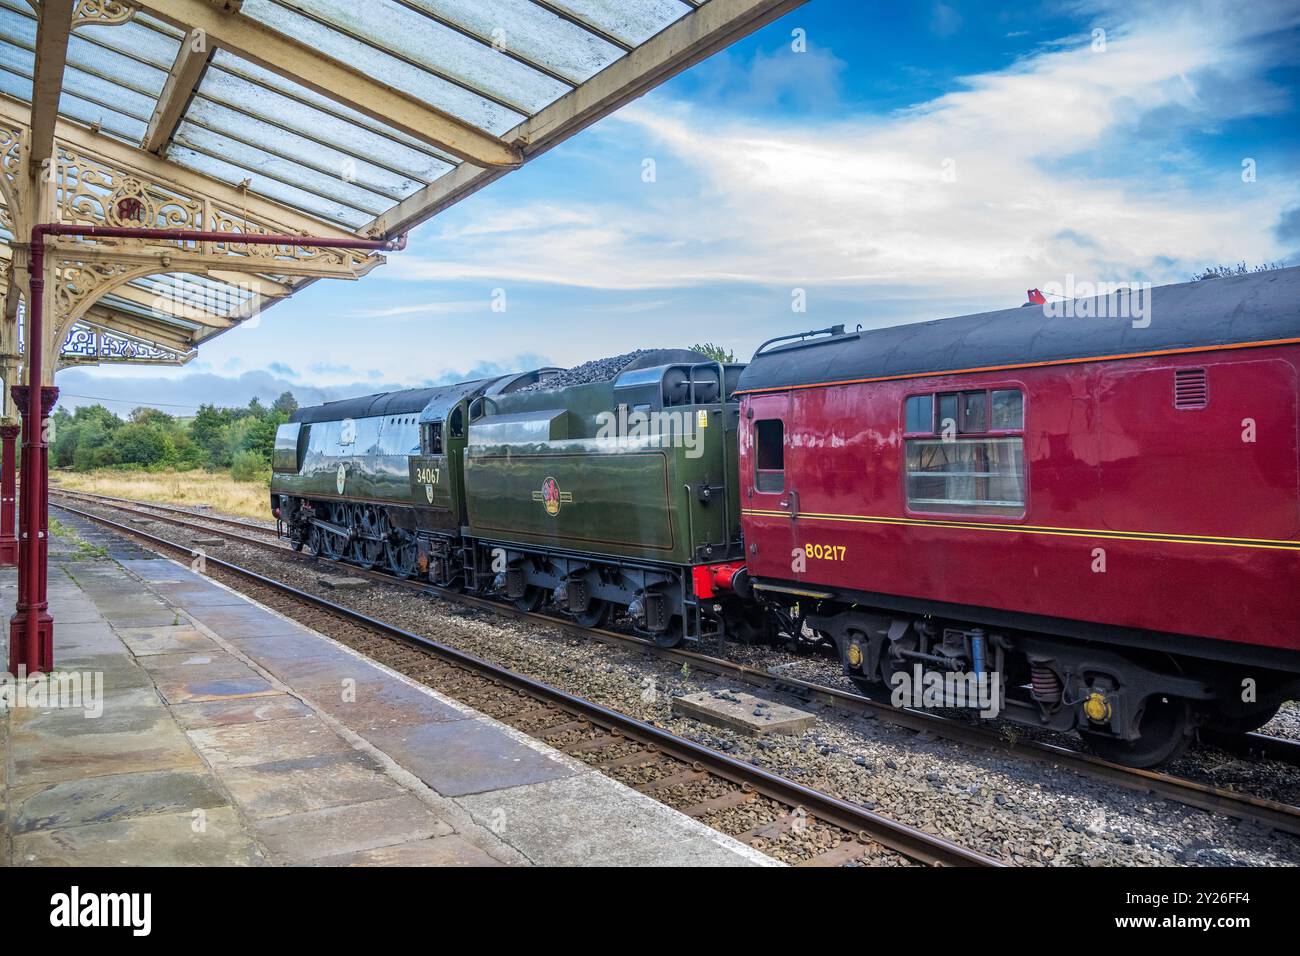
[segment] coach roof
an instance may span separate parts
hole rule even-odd
[[[862,331],[777,346],[756,355],[740,377],[738,393],[955,372],[1124,357],[1276,341],[1300,341],[1300,267],[1158,287],[1143,293],[1126,293],[1054,304],[1065,312],[1048,313],[1052,303]]]

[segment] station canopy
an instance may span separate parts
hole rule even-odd
[[[51,161],[61,170],[58,204],[62,219],[124,177],[136,176],[162,198],[202,196],[211,209],[298,234],[395,238],[681,71],[797,6],[804,0],[27,0],[0,0],[0,125],[29,129],[32,162]],[[335,274],[280,255],[261,272],[231,271],[197,260],[114,285],[80,316],[75,331],[125,341],[156,361],[186,361],[194,347],[320,277]],[[158,201],[160,218],[138,223],[210,230],[226,228],[219,216],[188,216],[186,203]],[[362,275],[383,258],[358,252],[348,264],[351,278]],[[14,217],[0,208],[0,243],[14,242]],[[84,360],[112,360],[107,351]]]

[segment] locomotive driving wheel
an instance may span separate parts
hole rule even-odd
[[[359,533],[352,545],[349,556],[357,565],[366,570],[374,568],[384,557],[384,542],[378,539],[380,535],[380,514],[373,505],[361,505],[354,508],[354,525]]]
[[[337,561],[341,558],[347,546],[344,538],[330,531],[317,528],[320,545],[320,553],[329,559]],[[326,520],[331,524],[341,528],[347,528],[349,524],[346,506],[341,503],[331,503],[328,508]]]
[[[384,542],[384,550],[387,569],[396,576],[403,579],[409,578],[415,571],[418,552],[418,544],[414,535],[402,529],[394,529],[385,513],[380,520]]]

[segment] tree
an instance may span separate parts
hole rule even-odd
[[[265,462],[269,464],[272,458],[277,427],[279,423],[275,421],[273,415],[260,419],[248,419],[249,423],[243,437],[242,450],[255,453]]]
[[[285,391],[272,403],[271,407],[272,411],[281,413],[287,418],[299,409],[300,405],[291,391]]]
[[[169,425],[174,421],[173,417],[157,409],[142,406],[134,409],[130,414],[130,421],[135,423],[146,424]]]
[[[132,422],[122,426],[114,436],[113,444],[118,462],[125,464],[134,464],[146,466],[164,463],[174,455],[174,447],[168,436],[161,429],[139,422]]]
[[[692,346],[691,350],[701,353],[707,356],[711,359],[726,364],[731,364],[736,362],[737,360],[733,352],[713,343],[705,343]]]

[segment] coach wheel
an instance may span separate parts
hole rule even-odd
[[[1216,734],[1237,736],[1255,731],[1274,718],[1280,709],[1280,705],[1267,707],[1242,715],[1210,714],[1203,725],[1204,729]]]
[[[609,601],[597,599],[591,599],[585,611],[574,613],[574,621],[582,627],[591,628],[602,628],[608,621],[612,610]]]
[[[1186,700],[1159,695],[1154,695],[1145,699],[1138,721],[1139,738],[1129,742],[1112,736],[1081,730],[1081,735],[1093,752],[1111,762],[1137,768],[1146,768],[1159,765],[1175,758],[1184,751],[1191,741],[1191,706]]]

